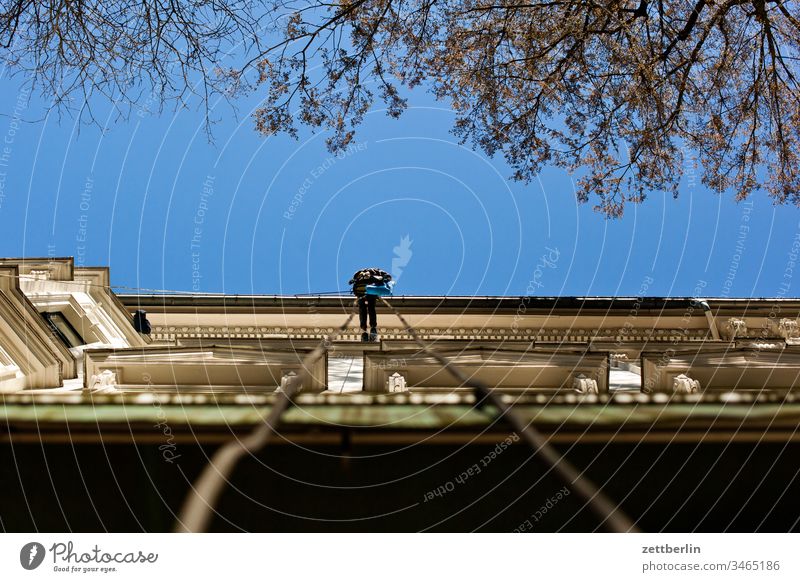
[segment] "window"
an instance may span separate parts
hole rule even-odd
[[[610,358],[609,391],[641,391],[642,384],[641,375],[641,369],[638,361],[630,362],[626,354],[612,354]]]
[[[85,344],[84,340],[61,312],[43,312],[42,314],[54,334],[64,343],[69,347],[76,347]]]

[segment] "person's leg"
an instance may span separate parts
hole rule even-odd
[[[367,297],[368,305],[368,310],[370,327],[372,332],[377,332],[377,322],[376,305],[377,297],[373,295]]]
[[[368,304],[366,296],[360,296],[358,299],[359,314],[360,326],[362,331],[361,338],[361,342],[366,342],[370,340],[369,334],[367,332],[367,321],[368,309],[367,311]]]
[[[359,314],[360,326],[363,331],[366,331],[367,327],[367,296],[362,296],[358,298]]]

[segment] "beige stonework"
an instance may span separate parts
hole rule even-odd
[[[800,299],[753,299],[596,297],[397,297],[389,299],[424,340],[468,373],[493,388],[510,393],[556,393],[604,394],[622,391],[682,393],[730,391],[785,391],[794,389],[800,370]],[[302,358],[336,329],[353,309],[353,297],[159,295],[113,294],[107,268],[75,268],[71,258],[0,259],[0,391],[57,388],[76,382],[86,390],[189,392],[274,392],[300,369]],[[421,352],[400,320],[379,306],[380,342],[361,343],[359,328],[349,329],[328,346],[327,356],[314,365],[306,392],[322,392],[328,388],[328,358],[357,363],[358,377],[338,379],[350,388],[374,394],[384,392],[439,393],[465,390],[436,361]],[[41,313],[60,313],[81,336],[85,345],[67,347],[49,327]],[[149,338],[134,331],[131,315],[138,307],[146,310],[153,329]]]

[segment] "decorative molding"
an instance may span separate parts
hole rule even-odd
[[[80,331],[87,344],[100,343],[112,347],[123,347],[144,346],[148,342],[133,328],[131,316],[107,287],[108,277],[108,270],[103,268],[80,268],[74,270],[75,280],[51,279],[32,279],[28,276],[21,277],[20,285],[23,291],[39,311],[60,311],[73,327]]]
[[[72,281],[74,276],[74,262],[72,257],[36,257],[32,258],[4,258],[0,259],[0,266],[12,266],[17,268],[19,276],[28,276],[39,280],[64,281]]]
[[[75,359],[67,347],[55,338],[42,317],[20,288],[19,268],[6,260],[0,262],[0,341],[1,362],[5,368],[4,380],[0,382],[0,390],[7,391],[29,388],[44,388],[61,386],[64,377],[73,378],[77,376],[77,368]],[[13,379],[10,375],[12,368],[16,368]]]
[[[26,259],[0,258],[0,296],[0,317],[8,328],[0,333],[0,363],[3,367],[0,389],[4,391],[28,388],[59,388],[65,379],[78,378],[80,355],[85,346],[70,348],[57,338],[40,313],[50,311],[61,313],[89,346],[101,345],[121,348],[147,345],[147,341],[133,329],[131,318],[127,310],[108,287],[109,273],[107,268],[75,268],[72,258],[47,258]],[[17,370],[12,379],[9,365]]]
[[[643,391],[672,393],[676,382],[683,375],[699,383],[704,391],[715,390],[720,391],[743,390],[791,390],[795,388],[800,372],[800,346],[783,346],[778,349],[760,349],[752,347],[730,347],[726,349],[703,349],[656,352],[646,352],[642,354],[643,370]]]
[[[253,390],[272,392],[285,384],[291,376],[301,370],[302,358],[311,350],[289,349],[262,350],[257,347],[206,346],[200,347],[169,347],[153,345],[141,348],[86,350],[84,354],[84,386],[88,389],[92,385],[85,380],[107,371],[115,373],[117,389],[128,391],[187,391],[244,391]],[[310,370],[309,391],[324,391],[326,365],[324,358],[317,361]]]
[[[633,330],[629,333],[620,335],[620,329],[574,329],[548,328],[541,329],[475,328],[440,328],[422,327],[417,329],[419,336],[426,340],[457,340],[562,342],[619,341],[647,342],[670,341],[706,341],[707,330],[701,329],[687,331],[677,329]],[[334,328],[304,327],[248,326],[175,326],[154,325],[151,336],[152,341],[174,343],[183,340],[210,339],[320,339],[333,333]],[[382,340],[409,340],[413,339],[404,329],[381,327]],[[361,335],[360,328],[350,328],[340,335],[341,340],[359,340]]]
[[[734,348],[761,350],[781,350],[785,348],[787,344],[785,340],[769,341],[771,340],[743,339],[734,342]]]
[[[515,392],[524,391],[549,392],[574,389],[574,378],[581,374],[589,381],[584,384],[590,390],[589,384],[594,383],[598,392],[607,392],[607,353],[564,351],[520,351],[474,348],[460,350],[442,350],[442,354],[467,374],[498,390]],[[449,391],[461,388],[468,389],[443,369],[438,360],[423,353],[404,351],[364,351],[364,390],[371,392],[386,392],[388,384],[387,380],[395,373],[400,373],[411,390],[417,392],[444,390]],[[387,365],[391,361],[403,361],[406,365],[402,371]]]
[[[782,318],[778,324],[778,330],[782,337],[788,340],[798,338],[800,335],[800,331],[798,328],[798,322],[796,319]]]

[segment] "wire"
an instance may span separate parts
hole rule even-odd
[[[499,417],[506,419],[516,432],[521,433],[530,446],[550,467],[584,499],[598,516],[615,532],[637,532],[638,528],[598,487],[583,475],[551,446],[545,437],[529,423],[524,420],[500,395],[481,382],[466,375],[447,358],[431,348],[419,338],[415,330],[399,312],[388,301],[385,297],[381,297],[382,301],[398,318],[421,349],[434,358],[452,375],[462,383],[475,389],[478,402],[489,400],[500,412]]]
[[[221,292],[212,292],[190,291],[146,288],[116,285],[104,285],[87,281],[40,279],[32,275],[20,275],[0,274],[0,277],[15,279],[23,279],[27,281],[43,281],[69,285],[75,285],[81,287],[95,287],[109,290],[120,289],[136,291],[146,291],[154,293],[175,294],[210,295],[219,296],[231,296],[232,294]]]
[[[279,394],[263,424],[258,426],[247,436],[241,440],[237,439],[223,446],[214,454],[193,486],[182,508],[174,529],[177,532],[201,532],[206,531],[219,498],[239,460],[246,454],[254,454],[265,446],[275,432],[282,414],[294,404],[293,399],[303,383],[310,375],[309,371],[312,365],[323,356],[330,346],[332,341],[347,329],[355,314],[356,300],[353,304],[353,310],[342,325],[329,336],[324,337],[314,350],[303,359],[301,372],[290,379],[286,386]]]
[[[349,379],[350,373],[352,369],[353,363],[355,359],[355,355],[350,357],[350,362],[345,377],[343,378],[341,387],[339,393],[342,394],[346,383]]]
[[[292,295],[295,297],[310,297],[330,295],[350,295],[351,293],[350,291],[339,290],[335,291],[317,292],[302,293]]]
[[[74,285],[82,288],[87,287],[94,287],[109,290],[119,290],[167,294],[175,294],[205,296],[212,296],[235,297],[242,294],[234,294],[223,292],[211,292],[165,289],[146,288],[118,285],[105,285],[88,281],[41,279],[29,274],[13,275],[0,273],[0,277],[15,279],[23,279],[27,281],[45,281],[68,285]],[[312,292],[291,295],[294,297],[308,297],[328,295],[349,295],[351,291],[336,290],[338,291]]]

